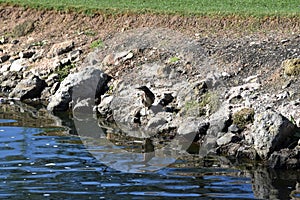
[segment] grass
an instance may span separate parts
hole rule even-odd
[[[230,15],[253,16],[300,16],[300,0],[213,0],[215,1],[207,0],[129,0],[50,0],[0,0],[0,3],[16,4],[28,7],[62,10],[71,10],[82,11],[88,14],[92,14],[96,12],[115,13],[127,13],[125,12],[142,13],[147,12],[163,14],[199,15]]]
[[[93,48],[104,47],[104,44],[102,40],[100,39],[93,41],[90,46],[90,48],[95,49]]]

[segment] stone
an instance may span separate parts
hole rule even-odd
[[[68,60],[74,61],[78,60],[80,55],[83,53],[82,50],[78,49],[70,52],[68,58],[70,59]]]
[[[101,100],[100,104],[97,106],[97,110],[102,116],[106,116],[111,112],[110,107],[110,105],[114,97],[111,95],[104,95]]]
[[[70,40],[66,41],[60,43],[54,44],[50,50],[49,54],[48,52],[48,57],[53,57],[57,56],[70,52],[74,47],[74,41]]]
[[[56,73],[54,73],[48,76],[48,77],[45,81],[47,85],[51,87],[52,86],[57,82],[59,81],[59,75]]]
[[[8,41],[8,39],[4,36],[3,35],[0,39],[0,45],[6,44]]]
[[[35,53],[34,51],[22,51],[24,52],[20,52],[19,55],[20,58],[24,58],[28,59],[32,57]]]
[[[237,141],[238,136],[237,138],[236,134],[232,133],[227,133],[223,135],[223,136],[218,139],[217,140],[216,142],[218,146],[221,146],[229,144],[229,143]]]
[[[48,110],[53,111],[65,111],[71,108],[70,105],[71,102],[78,102],[83,99],[94,98],[100,96],[107,90],[107,83],[110,79],[110,77],[102,72],[100,69],[93,67],[87,67],[76,73],[68,75],[61,83],[58,89],[52,97],[51,95],[50,101],[47,107]]]
[[[11,71],[19,72],[24,71],[28,68],[27,63],[24,59],[18,59],[14,61],[13,61],[11,65],[10,70]]]
[[[167,123],[169,122],[163,117],[159,116],[154,116],[156,117],[152,117],[148,122],[145,128],[149,133],[147,133],[151,136],[156,134],[157,133],[158,133],[159,128],[166,124]]]
[[[0,67],[0,72],[1,74],[5,72],[9,71],[11,65],[9,64],[5,64],[7,65],[2,65],[1,69]]]
[[[20,81],[12,91],[9,95],[9,98],[19,99],[22,101],[28,99],[39,98],[41,94],[41,93],[46,86],[46,85],[45,81],[40,79],[38,76],[32,75],[27,78]]]
[[[228,104],[224,102],[218,110],[210,116],[209,121],[210,126],[209,127],[207,131],[207,133],[201,146],[199,152],[200,157],[204,157],[212,153],[214,154],[216,150],[217,141],[219,134],[222,135],[228,131],[228,127],[232,124],[231,115]]]
[[[228,127],[228,131],[232,133],[238,133],[242,131],[243,130],[239,128],[236,124],[233,124]]]
[[[0,63],[3,63],[9,60],[10,56],[10,55],[5,54],[5,55],[0,56]]]
[[[259,156],[263,159],[267,159],[274,151],[278,151],[282,149],[286,148],[291,145],[295,141],[294,134],[299,131],[297,126],[291,122],[286,118],[280,114],[272,110],[267,110],[262,112],[254,114],[254,122],[252,128],[251,126],[251,131],[250,135],[251,135],[249,143],[253,145]]]

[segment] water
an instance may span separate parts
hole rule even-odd
[[[126,173],[114,170],[92,156],[82,143],[79,137],[70,134],[75,130],[66,129],[65,125],[70,125],[70,121],[62,120],[43,111],[24,105],[12,105],[8,108],[1,105],[0,116],[0,162],[0,198],[19,199],[163,199],[257,199],[288,199],[295,188],[296,182],[299,178],[299,172],[286,172],[269,171],[265,169],[238,169],[229,165],[221,164],[213,160],[204,164],[194,155],[188,156],[183,159],[179,159],[173,164],[156,172],[140,173]],[[293,197],[300,197],[299,193],[294,192]]]

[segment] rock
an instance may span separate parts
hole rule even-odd
[[[251,128],[251,135],[249,143],[253,143],[254,147],[259,155],[262,159],[267,159],[274,151],[278,151],[287,147],[294,142],[295,138],[292,136],[298,131],[299,131],[297,127],[286,118],[280,114],[272,110],[268,110],[263,112],[255,114],[254,117],[254,122]]]
[[[154,116],[156,117],[152,117],[148,122],[145,128],[145,131],[146,129],[148,133],[149,131],[149,135],[152,136],[156,134],[157,132],[158,134],[159,128],[160,128],[167,123],[169,122],[163,117],[161,116]]]
[[[22,100],[20,101],[27,99],[39,98],[41,94],[41,93],[46,86],[46,85],[45,81],[40,79],[38,76],[32,75],[27,78],[20,81],[12,91],[9,95],[9,98],[14,98]]]
[[[210,117],[209,122],[210,125],[207,131],[207,133],[201,146],[199,152],[200,157],[204,157],[212,153],[216,153],[216,145],[217,145],[216,141],[220,134],[221,136],[228,131],[228,127],[230,126],[232,122],[231,118],[231,114],[227,103],[223,103],[217,112],[213,113]]]
[[[227,133],[225,134],[216,141],[217,145],[220,146],[226,145],[232,142],[235,142],[239,140],[239,137],[235,136],[237,135],[233,133]]]
[[[282,67],[284,70],[284,74],[288,76],[295,76],[300,75],[300,59],[298,58],[294,58],[296,59],[289,59],[282,62]]]
[[[22,51],[24,52],[20,52],[19,55],[20,58],[24,58],[28,59],[32,57],[35,53],[34,51]]]
[[[0,45],[6,44],[8,41],[8,39],[4,36],[3,35],[0,39]]]
[[[45,80],[46,84],[50,87],[54,85],[55,83],[59,81],[59,75],[56,73],[52,73],[54,74],[49,75],[47,79]]]
[[[134,54],[129,50],[128,51],[124,51],[113,54],[110,54],[105,57],[102,62],[105,65],[117,65],[130,59],[133,58]]]
[[[237,124],[233,124],[228,127],[228,131],[232,133],[238,133],[242,131],[243,130],[236,125]]]
[[[24,71],[28,68],[27,63],[24,59],[18,59],[14,61],[13,61],[11,65],[10,70],[11,71],[19,72]]]
[[[9,60],[10,56],[6,54],[1,56],[0,57],[0,63],[3,63]]]
[[[8,92],[17,85],[22,77],[19,73],[12,71],[5,71],[0,77],[0,86],[2,91]]]
[[[196,137],[196,134],[205,135],[207,130],[210,124],[202,122],[197,120],[193,118],[189,118],[184,121],[185,122],[180,123],[178,128],[177,133],[180,135],[187,135],[194,134]]]
[[[5,72],[9,71],[11,65],[9,64],[5,65],[4,65],[0,68],[0,72],[1,74]]]
[[[68,60],[74,61],[78,60],[80,55],[83,53],[82,50],[78,49],[70,52],[68,58],[70,59]]]
[[[109,116],[107,115],[111,112],[110,108],[110,105],[114,97],[111,95],[104,95],[101,100],[100,104],[97,107],[97,111],[103,116]]]
[[[55,44],[54,44],[50,50],[49,54],[48,52],[48,57],[53,57],[58,56],[71,51],[74,47],[74,42],[70,40],[63,42]]]
[[[107,88],[107,83],[110,79],[110,77],[102,72],[101,70],[94,67],[86,67],[77,73],[69,74],[61,83],[59,88],[56,92],[50,99],[47,109],[51,111],[64,111],[70,109],[70,105],[69,105],[72,100],[75,102],[79,102],[80,99],[93,98],[97,96],[101,96]]]

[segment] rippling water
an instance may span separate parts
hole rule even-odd
[[[156,172],[150,173],[126,173],[117,171],[104,165],[90,154],[82,143],[79,137],[68,134],[48,134],[49,130],[53,132],[53,128],[37,127],[26,127],[15,120],[7,119],[0,119],[0,198],[21,199],[159,199],[163,198],[204,199],[249,199],[262,198],[257,194],[264,189],[264,185],[255,184],[257,177],[273,180],[263,171],[257,172],[253,172],[246,170],[240,170],[214,165],[207,167],[199,165],[199,161],[196,156],[178,160],[173,164]],[[280,184],[283,188],[284,193],[277,194],[277,197],[283,195],[287,198],[295,185],[295,179],[293,183]],[[276,186],[266,185],[272,192]]]

